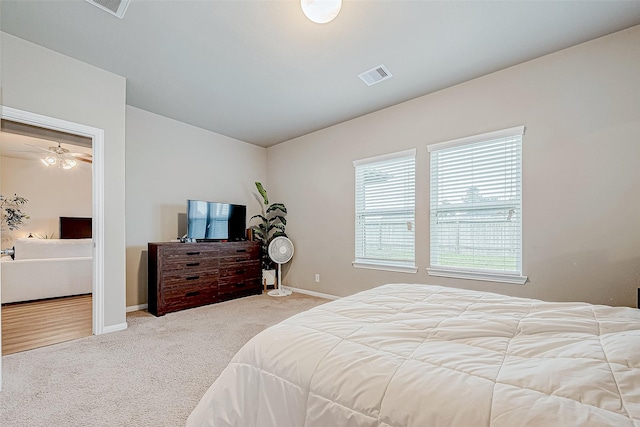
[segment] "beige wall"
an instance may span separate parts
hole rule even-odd
[[[105,184],[104,205],[105,241],[104,288],[105,306],[104,319],[105,327],[120,325],[125,322],[125,212],[124,208],[125,174],[125,96],[126,82],[124,78],[89,65],[5,33],[0,33],[2,49],[2,101],[5,106],[98,128],[104,130],[105,139],[104,146]]]
[[[127,234],[127,306],[134,306],[147,303],[147,242],[170,241],[178,237],[179,214],[186,214],[186,199],[205,200],[247,205],[248,218],[261,210],[256,196],[254,181],[266,181],[266,149],[198,128],[135,108],[126,106],[127,167],[126,200]]]
[[[25,197],[28,201],[23,210],[30,217],[17,231],[2,233],[2,247],[11,247],[13,239],[21,237],[27,237],[30,232],[35,236],[46,236],[50,238],[59,238],[59,216],[92,217],[92,173],[90,164],[79,162],[77,166],[70,170],[64,170],[60,168],[43,166],[37,157],[30,159],[20,159],[2,156],[0,160],[0,194],[7,196],[15,194]]]
[[[640,113],[640,27],[631,29],[548,56],[275,146],[267,150],[127,106],[126,189],[125,184],[125,82],[122,78],[6,34],[2,33],[2,87],[3,105],[105,129],[106,230],[105,326],[123,323],[125,302],[130,306],[146,303],[146,243],[177,238],[179,213],[184,212],[186,199],[195,198],[249,204],[249,216],[260,209],[252,182],[265,181],[272,200],[284,201],[289,209],[287,231],[297,247],[284,284],[337,295],[345,295],[386,282],[413,282],[449,285],[552,300],[582,300],[599,303],[635,305],[636,288],[640,285],[640,202],[636,188],[640,178]],[[523,286],[428,277],[425,270],[428,265],[428,144],[523,124],[528,126],[523,145],[524,271],[531,280]],[[407,274],[354,269],[351,265],[354,249],[353,160],[416,147],[418,148],[416,254],[419,274]],[[315,272],[321,275],[320,284],[313,281]],[[126,241],[125,236],[125,188],[126,192]]]
[[[468,288],[550,300],[575,300],[616,305],[636,306],[636,289],[640,284],[640,201],[638,189],[640,179],[640,26],[547,56],[268,148],[268,178],[274,197],[284,201],[289,209],[287,230],[297,248],[284,284],[325,293],[346,295],[387,282],[416,282]],[[429,144],[519,125],[527,126],[523,142],[523,267],[530,280],[524,286],[431,277],[425,272],[429,264],[428,154],[425,146]],[[354,248],[354,160],[417,147],[416,251],[418,274],[384,272],[352,268]],[[314,283],[314,273],[320,274],[321,283]]]

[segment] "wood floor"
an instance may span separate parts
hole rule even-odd
[[[2,306],[2,356],[40,347],[92,335],[92,295],[87,295],[77,296],[15,304]]]

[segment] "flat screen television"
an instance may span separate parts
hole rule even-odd
[[[60,239],[73,239],[92,238],[92,218],[82,217],[60,217],[60,231],[59,229]]]
[[[246,206],[198,200],[187,200],[187,239],[198,241],[237,241],[246,239]]]

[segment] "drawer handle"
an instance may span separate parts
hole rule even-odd
[[[245,249],[237,249],[236,252],[241,253],[245,253],[248,251]]]
[[[246,286],[246,284],[244,283],[238,283],[234,285],[236,288],[240,288]]]
[[[243,262],[248,260],[248,258],[244,257],[246,258],[238,258],[234,261],[237,262]]]
[[[195,280],[199,279],[199,276],[189,276],[185,278],[187,279],[185,280]]]
[[[187,297],[197,296],[200,292],[201,291],[191,291],[193,292],[188,292],[184,295]]]
[[[199,253],[201,252],[187,252],[186,254],[190,256],[197,255],[201,254]]]
[[[193,263],[187,263],[186,266],[189,267],[199,266],[200,264],[199,262],[195,262]]]
[[[247,271],[244,269],[238,269],[240,270],[236,270],[236,274],[243,274]]]

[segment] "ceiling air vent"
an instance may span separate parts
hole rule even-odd
[[[361,80],[369,86],[375,84],[392,77],[392,75],[387,68],[383,64],[360,74],[358,76]]]
[[[123,17],[130,2],[130,0],[85,0],[88,2],[120,18],[124,18]]]

